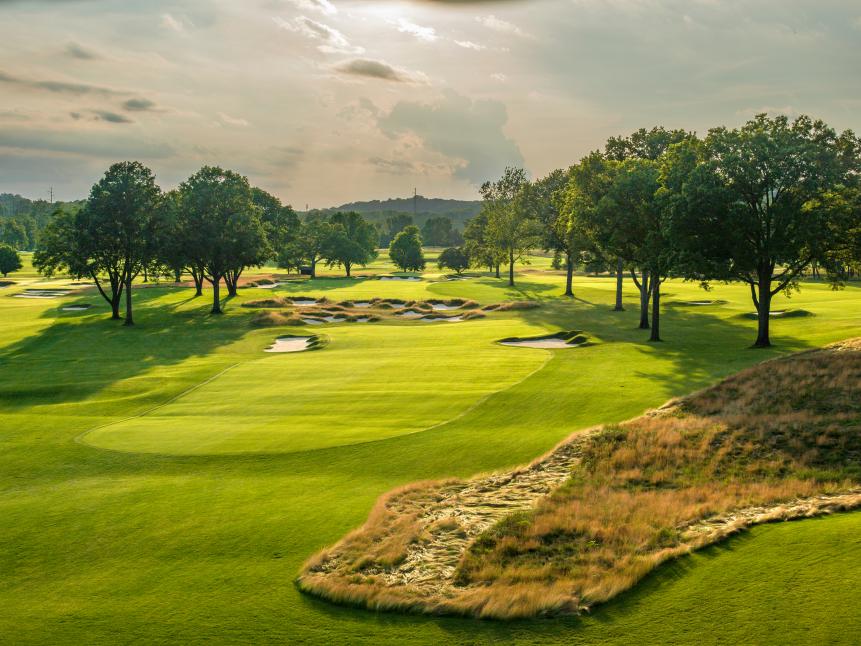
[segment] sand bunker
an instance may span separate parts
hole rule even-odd
[[[357,301],[353,303],[354,307],[361,308],[367,308],[371,306],[371,303],[368,301]]]
[[[66,290],[36,289],[27,289],[22,292],[14,295],[12,297],[20,298],[43,299],[57,298],[67,296],[70,292]]]
[[[523,338],[509,338],[500,340],[499,344],[514,347],[522,347],[542,349],[568,349],[582,346],[587,344],[588,340],[586,336],[580,331],[568,331],[539,337]]]
[[[294,337],[289,336],[285,337],[280,337],[276,338],[272,345],[265,349],[264,352],[275,353],[300,352],[310,349],[310,344],[314,337]]]
[[[70,305],[62,307],[60,311],[85,311],[90,309],[93,306],[89,304],[73,304],[75,305]]]
[[[279,287],[280,287],[286,283],[282,283],[276,282],[275,283],[267,284],[259,284],[255,286],[261,289],[273,289]]]
[[[722,304],[726,301],[712,300],[698,300],[694,301],[677,301],[673,304],[687,306],[706,306]]]
[[[413,281],[413,282],[422,280],[418,277],[408,276],[380,276],[378,280],[401,281]]]
[[[792,318],[813,316],[813,313],[802,309],[790,309],[786,310],[771,310],[769,314],[769,318]],[[758,314],[755,312],[750,312],[741,315],[742,317],[753,320],[758,319]]]
[[[455,305],[449,305],[442,303],[432,303],[432,309],[439,311],[444,311],[460,309],[461,306]]]
[[[317,304],[317,300],[307,299],[291,299],[292,304],[296,306],[311,306]]]
[[[423,313],[411,310],[399,312],[398,311],[395,315],[402,318],[409,319],[417,319],[422,318],[425,316]]]
[[[325,321],[321,320],[321,319],[302,317],[301,320],[304,323],[311,325],[320,325],[324,324]]]

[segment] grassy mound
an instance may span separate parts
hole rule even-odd
[[[290,301],[281,297],[272,297],[263,299],[253,300],[242,303],[242,307],[251,308],[275,308],[286,307],[290,305]]]
[[[577,435],[530,467],[467,481],[419,483],[388,494],[377,505],[364,526],[306,563],[298,582],[301,589],[335,601],[374,608],[506,618],[577,612],[626,591],[662,562],[715,542],[749,526],[770,521],[809,516],[861,506],[861,339],[760,364],[705,390],[633,420]]]
[[[487,305],[481,308],[485,311],[509,311],[534,309],[540,307],[539,303],[535,301],[509,301],[511,302],[498,303]]]
[[[291,325],[303,325],[305,324],[297,313],[285,314],[280,312],[270,311],[262,311],[254,314],[251,320],[252,327],[273,327]]]

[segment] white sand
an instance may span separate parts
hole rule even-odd
[[[441,303],[435,303],[431,305],[433,309],[439,311],[444,311],[460,309],[460,306],[454,305],[448,305]]]
[[[568,344],[564,339],[558,338],[546,338],[544,339],[525,340],[513,341],[507,341],[501,342],[501,345],[516,347],[523,347],[545,349],[562,349],[576,347],[576,345]]]
[[[416,277],[412,277],[390,276],[380,276],[380,280],[404,281],[418,281],[422,279]]]
[[[346,320],[346,317],[342,316],[329,315],[322,318],[328,323],[342,322]]]
[[[295,300],[291,299],[293,304],[297,306],[307,306],[316,305],[318,301],[314,300],[303,299]]]
[[[360,308],[367,308],[371,306],[371,303],[366,301],[357,301],[359,302],[354,302],[354,306]]]
[[[366,323],[370,321],[370,318],[368,317],[360,317],[356,319],[355,322],[362,323]]]
[[[88,305],[70,305],[61,308],[62,311],[86,311],[92,307]]]
[[[293,352],[300,352],[308,349],[311,337],[280,337],[275,339],[274,344],[264,350],[266,352],[278,353]]]
[[[69,294],[69,291],[53,290],[49,290],[29,289],[17,294],[12,295],[18,298],[48,299],[53,298],[63,297]]]
[[[398,312],[397,316],[408,319],[412,319],[421,318],[426,315],[421,313],[412,311],[405,312],[399,313]]]
[[[460,322],[465,320],[463,316],[457,315],[459,316],[445,317],[426,317],[421,320],[428,322],[435,322],[439,321],[446,322]]]
[[[307,318],[301,318],[301,319],[304,323],[312,325],[320,325],[324,323],[324,321],[319,319]]]
[[[273,289],[279,287],[283,285],[283,283],[272,283],[274,284],[269,284],[257,285],[258,288],[263,289]]]

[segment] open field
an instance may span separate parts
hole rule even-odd
[[[708,296],[694,285],[669,281],[664,294],[663,344],[650,345],[637,329],[636,293],[628,284],[625,313],[612,313],[613,279],[577,276],[574,301],[559,299],[563,278],[542,257],[519,276],[515,290],[491,277],[440,283],[430,271],[420,282],[347,280],[334,275],[272,289],[242,288],[222,318],[208,315],[209,301],[168,284],[136,290],[137,326],[127,330],[108,320],[106,304],[92,291],[42,300],[9,297],[20,289],[68,284],[63,279],[42,283],[29,268],[10,277],[19,284],[0,289],[0,615],[0,640],[21,643],[184,643],[205,641],[323,643],[730,643],[855,642],[861,626],[854,590],[861,575],[861,513],[763,527],[659,569],[636,588],[584,618],[502,623],[378,614],[330,605],[301,595],[292,582],[305,559],[363,522],[377,497],[393,487],[424,478],[465,477],[528,462],[577,429],[629,418],[763,359],[861,334],[861,289],[855,284],[838,293],[821,284],[807,284],[790,300],[777,298],[773,307],[813,313],[773,321],[774,350],[747,350],[756,333],[747,288],[720,285]],[[444,325],[407,321],[315,326],[312,331],[329,339],[322,351],[267,355],[262,351],[282,334],[308,333],[309,327],[253,329],[244,301],[294,294],[339,300],[465,298],[484,304],[525,299],[542,301],[539,309],[493,313],[482,319]],[[499,346],[493,341],[576,329],[587,331],[595,345],[557,351]],[[392,272],[384,257],[357,274]],[[61,305],[92,303],[88,311],[65,312]],[[706,299],[726,301],[712,306],[672,304]]]

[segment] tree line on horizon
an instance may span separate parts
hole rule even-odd
[[[575,267],[584,266],[616,273],[616,310],[622,309],[622,286],[629,275],[640,293],[640,328],[651,329],[650,340],[660,341],[661,284],[670,276],[697,281],[707,288],[716,281],[748,283],[758,318],[757,347],[769,346],[770,302],[777,293],[795,291],[805,270],[823,271],[836,287],[861,264],[861,143],[850,130],[840,134],[818,119],[758,116],[738,129],[712,128],[704,138],[683,130],[641,129],[627,137],[614,137],[566,170],[559,169],[531,182],[523,169],[507,168],[501,178],[481,185],[482,209],[466,223],[462,244],[442,251],[438,266],[460,272],[468,267],[487,268],[499,277],[501,266],[508,265],[508,285],[515,285],[515,264],[525,262],[529,251],[540,247],[554,254],[554,266],[566,271],[565,295],[573,295],[572,278]],[[379,228],[356,212],[309,212],[302,221],[293,209],[231,170],[205,166],[174,190],[161,192],[151,171],[137,161],[112,164],[79,211],[58,210],[42,232],[33,265],[46,276],[62,270],[78,278],[89,277],[112,307],[112,317],[119,320],[122,296],[126,301],[126,325],[133,324],[131,286],[137,275],[192,275],[199,296],[205,281],[213,285],[213,313],[221,313],[219,285],[223,281],[230,295],[235,295],[243,269],[275,259],[280,267],[315,275],[318,263],[343,267],[348,277],[353,267],[374,260],[381,237]],[[391,259],[403,272],[424,270],[423,232],[403,214],[392,214],[386,224]]]

